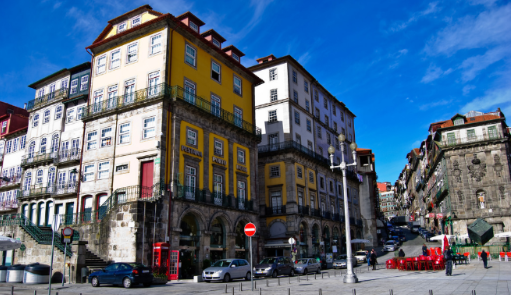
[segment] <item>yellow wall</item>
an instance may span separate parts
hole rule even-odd
[[[196,126],[185,121],[181,121],[181,126],[180,135],[181,141],[179,144],[179,152],[180,150],[179,157],[180,157],[179,162],[180,182],[184,185],[185,178],[184,177],[185,169],[185,165],[184,154],[201,159],[199,166],[199,171],[196,172],[199,177],[199,182],[197,186],[201,189],[205,188],[204,187],[204,179],[203,175],[204,167],[203,168],[204,163],[203,158],[199,157],[181,150],[182,145],[189,147],[198,151],[202,152],[203,157],[205,156],[204,150],[203,135],[203,130]],[[186,145],[186,127],[192,128],[198,131],[197,137],[198,139],[198,146],[197,148],[190,146]]]
[[[147,13],[143,13],[142,16],[142,24],[153,19],[158,18],[155,15]],[[121,23],[120,21],[120,23],[116,23],[113,27],[103,39],[106,39],[113,36],[117,34],[117,25]],[[127,19],[129,20],[126,20],[127,26],[126,30],[129,29],[131,29],[131,19]]]
[[[234,105],[243,110],[243,120],[253,123],[252,112],[253,107],[252,102],[252,86],[250,82],[239,75],[237,75],[242,81],[242,97],[234,93],[233,88],[233,79],[234,71],[221,62],[215,59],[216,62],[221,65],[221,84],[211,78],[211,64],[212,56],[208,53],[188,40],[178,33],[174,32],[172,39],[172,65],[169,84],[183,86],[185,77],[197,84],[196,93],[204,99],[210,102],[212,92],[221,98],[221,108],[233,114]],[[185,50],[186,40],[197,49],[197,69],[185,63]]]
[[[228,148],[229,144],[227,139],[213,133],[210,133],[209,140],[209,155],[207,155],[209,158],[209,162],[213,164],[212,160],[213,156],[217,157],[226,161],[225,167],[227,168],[225,175],[224,183],[225,189],[225,194],[228,195],[229,193],[229,175],[228,171],[229,163],[229,152]],[[214,139],[216,138],[223,141],[223,157],[215,156],[214,151]],[[213,165],[211,164],[209,167],[209,173],[210,177],[209,189],[213,193]],[[219,165],[221,164],[215,163]]]
[[[235,190],[236,190],[237,186],[237,176],[236,171],[238,171],[237,169],[237,165],[243,166],[247,168],[247,172],[241,171],[242,173],[247,175],[246,192],[247,200],[251,200],[250,189],[251,185],[250,178],[250,158],[249,149],[241,145],[234,143],[233,144],[233,157],[234,161],[233,165],[234,173],[234,182],[233,182]],[[245,164],[241,163],[238,162],[238,157],[237,152],[238,148],[243,149],[245,152]],[[235,194],[238,192],[234,192]]]
[[[286,171],[285,170],[285,166],[284,162],[273,162],[275,163],[267,164],[265,166],[265,198],[266,206],[270,207],[270,204],[269,195],[270,197],[269,188],[267,187],[277,185],[282,185],[282,202],[284,206],[287,202],[286,190],[285,175]],[[270,178],[270,166],[280,165],[280,177],[274,177]]]
[[[316,181],[317,183],[316,174],[315,176],[315,171],[311,169],[307,169],[306,171],[306,175],[307,185],[309,189],[317,190]],[[314,176],[314,181],[312,184],[309,180],[309,173],[312,172]]]

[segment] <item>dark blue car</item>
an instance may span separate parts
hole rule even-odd
[[[114,263],[99,271],[95,272],[89,275],[88,281],[94,287],[98,287],[102,284],[122,285],[126,288],[129,288],[134,285],[142,284],[146,287],[150,286],[153,280],[153,275],[151,269],[140,263]]]

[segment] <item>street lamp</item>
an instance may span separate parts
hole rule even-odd
[[[342,161],[338,166],[334,166],[334,157],[335,149],[331,144],[327,151],[330,155],[331,164],[330,168],[332,171],[336,168],[340,168],[342,170],[343,178],[344,203],[345,217],[345,222],[347,257],[347,272],[343,279],[343,283],[357,283],[358,279],[353,270],[354,259],[352,256],[351,240],[350,225],[349,212],[347,194],[347,188],[346,171],[348,166],[356,166],[356,150],[357,146],[355,142],[351,143],[350,147],[352,150],[353,155],[354,163],[348,164],[344,161],[344,157],[345,143],[346,138],[344,134],[340,134],[338,138],[341,148],[341,157]]]

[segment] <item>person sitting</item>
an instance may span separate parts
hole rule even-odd
[[[405,257],[405,254],[403,250],[404,249],[400,249],[399,254],[398,252],[398,257]]]

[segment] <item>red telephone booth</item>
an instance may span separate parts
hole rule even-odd
[[[160,242],[159,243],[155,243],[153,246],[153,255],[154,259],[153,263],[153,267],[158,267],[165,268],[167,276],[170,280],[169,270],[170,262],[170,246],[168,243]]]

